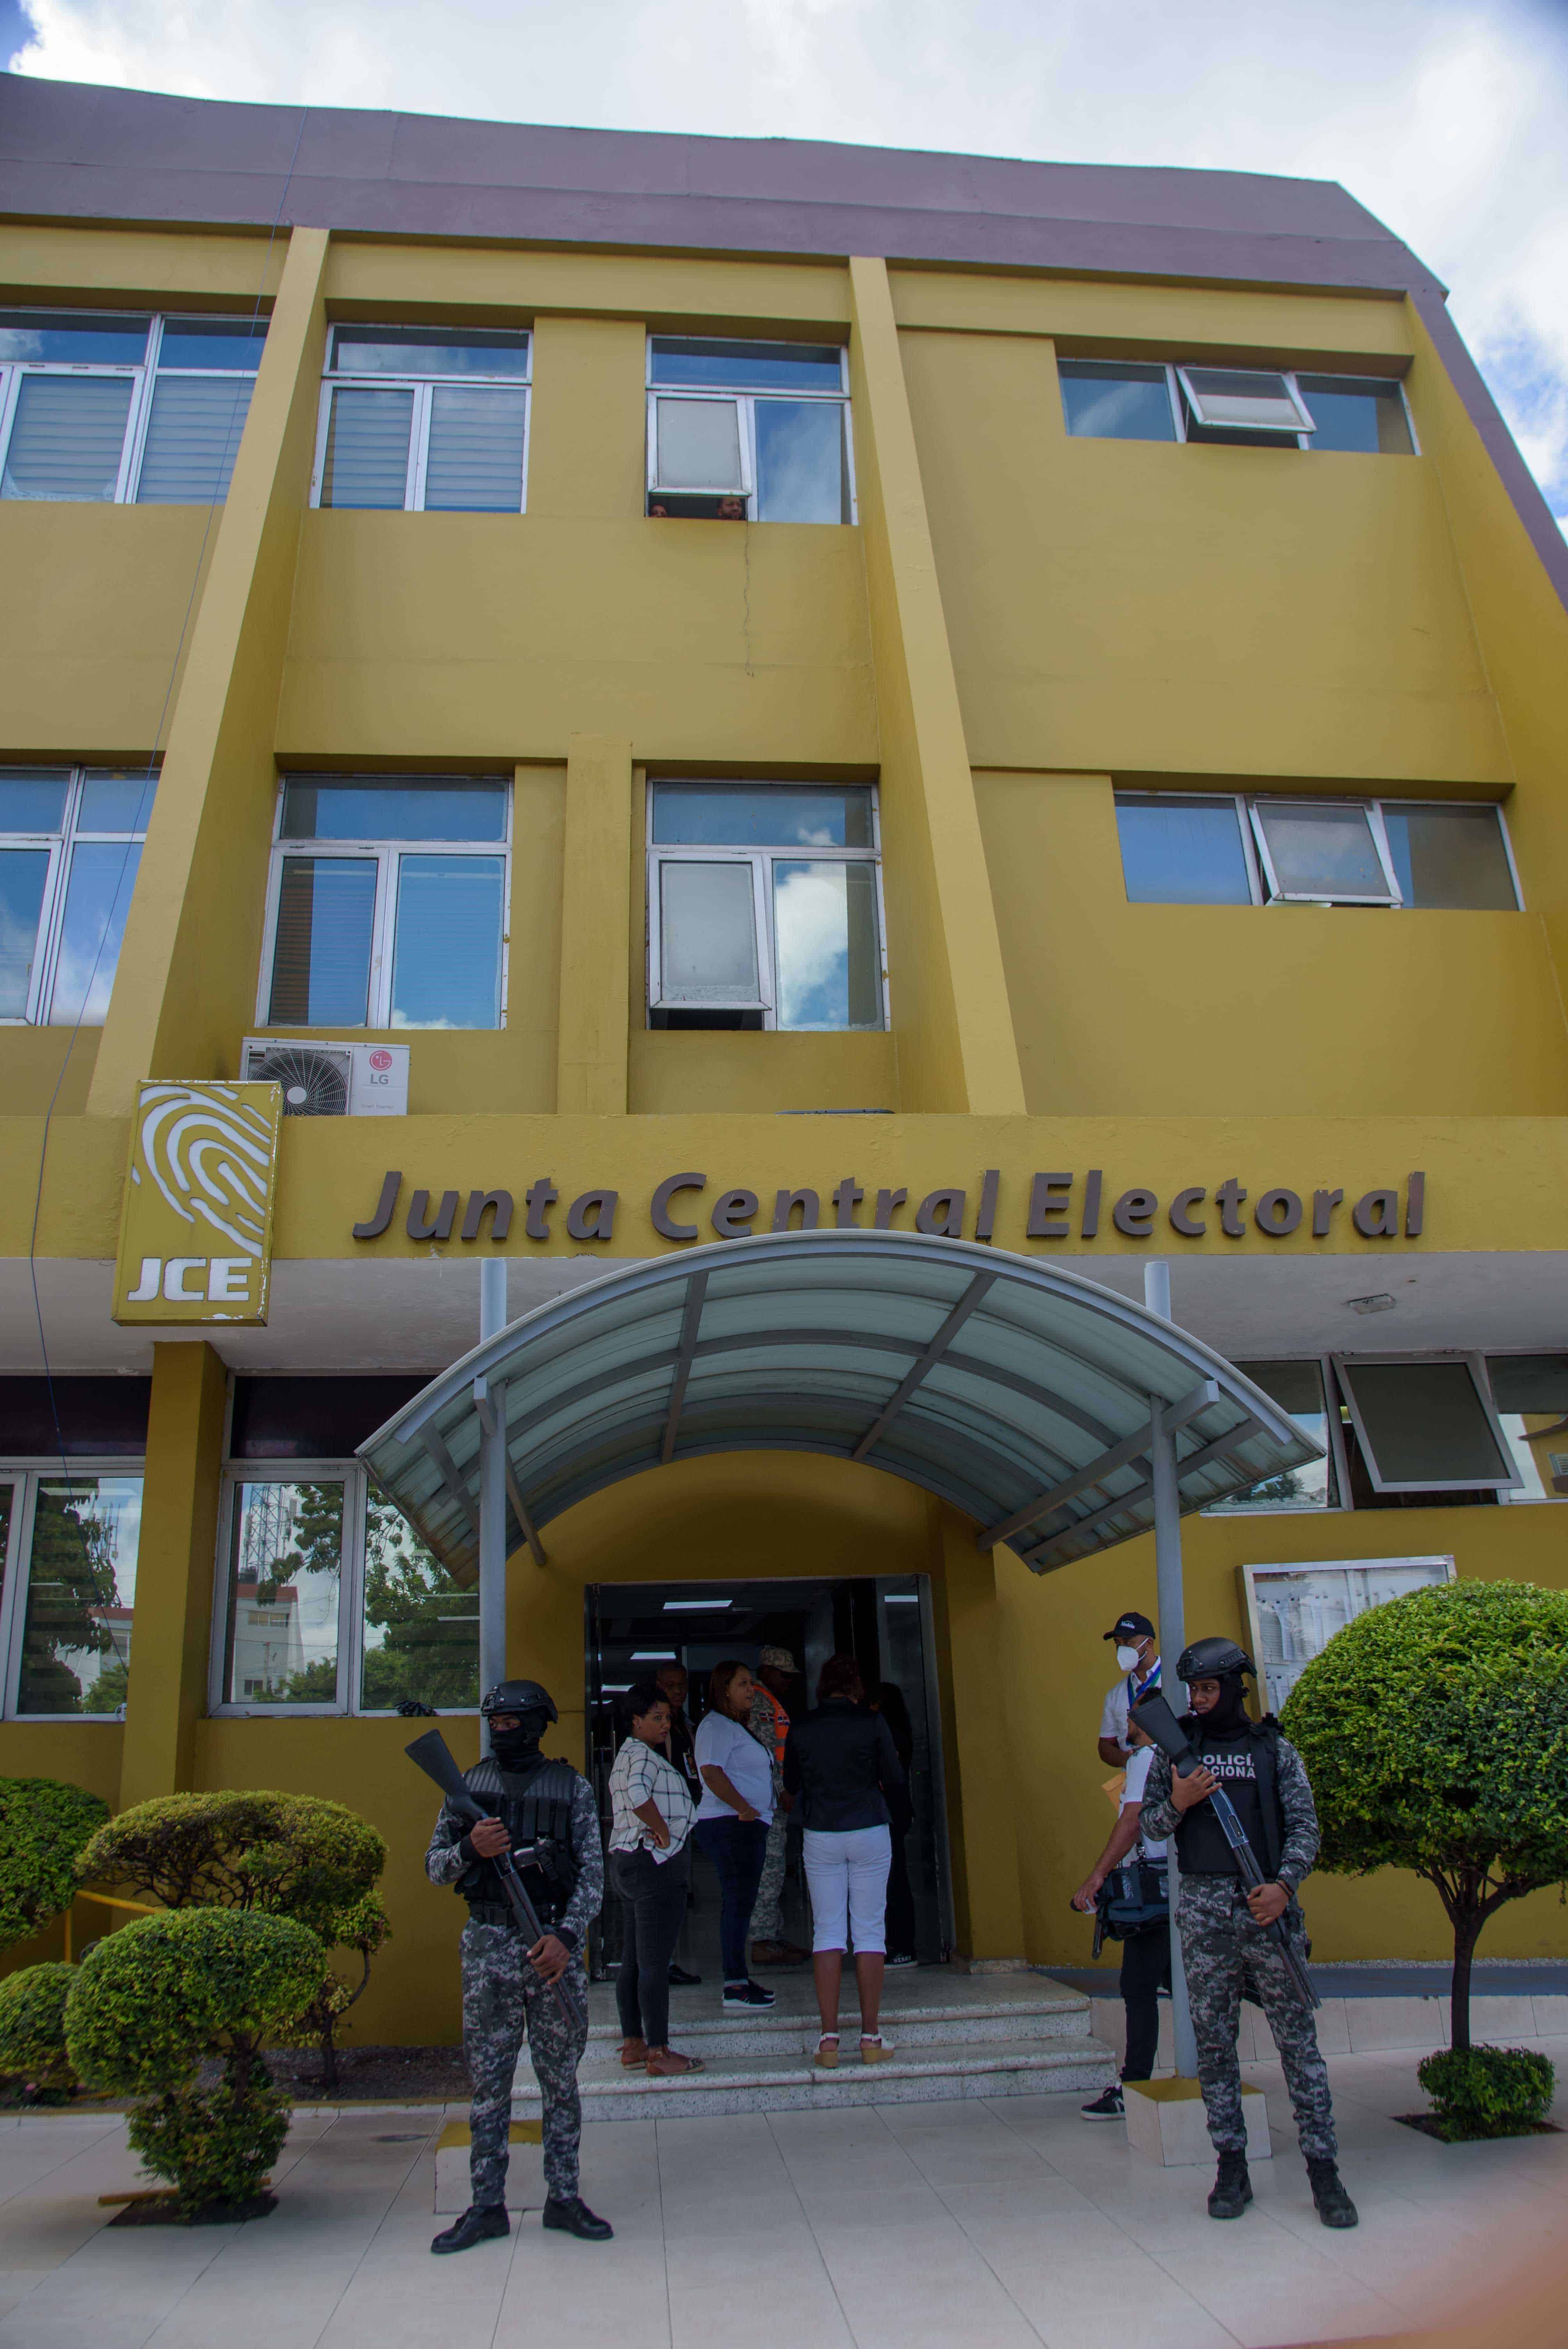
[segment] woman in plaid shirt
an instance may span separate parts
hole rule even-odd
[[[609,1880],[624,1902],[624,1933],[616,1992],[623,2037],[621,2062],[626,2069],[643,2065],[655,2079],[703,2069],[700,2061],[668,2046],[669,1967],[686,1910],[690,1874],[689,1837],[695,1810],[686,1784],[661,1750],[671,1728],[669,1704],[655,1682],[635,1683],[624,1700],[631,1730],[617,1754],[608,1783],[613,1813],[608,1861]]]

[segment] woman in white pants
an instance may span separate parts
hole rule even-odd
[[[784,1785],[801,1807],[804,1862],[813,1914],[813,1963],[821,2028],[815,2061],[822,2069],[837,2066],[840,2048],[839,2008],[843,1955],[852,1938],[861,2025],[860,2045],[862,2063],[878,2064],[887,2055],[880,2030],[880,2005],[885,1961],[885,1908],[892,1854],[888,1795],[903,1787],[903,1774],[886,1721],[865,1707],[861,1676],[851,1655],[836,1654],[821,1668],[816,1709],[790,1726],[783,1763]]]

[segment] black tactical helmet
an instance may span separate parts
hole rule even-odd
[[[482,1719],[488,1720],[498,1715],[521,1715],[542,1710],[552,1723],[560,1719],[554,1702],[542,1685],[532,1681],[508,1679],[498,1683],[484,1695],[480,1709]]]
[[[1221,1635],[1198,1640],[1188,1646],[1178,1660],[1177,1677],[1184,1684],[1190,1684],[1195,1680],[1206,1680],[1243,1673],[1255,1676],[1255,1669],[1249,1655],[1233,1640]]]

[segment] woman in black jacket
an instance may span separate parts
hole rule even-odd
[[[804,1862],[813,1912],[813,1962],[821,2028],[815,2062],[824,2069],[839,2064],[839,2008],[843,1955],[852,1932],[861,2015],[861,2056],[865,2064],[881,2063],[887,2054],[880,2031],[880,2006],[885,1960],[885,1906],[892,1856],[889,1795],[902,1793],[905,1778],[886,1721],[865,1707],[862,1679],[852,1656],[838,1653],[828,1660],[819,1678],[817,1708],[789,1729],[783,1763],[784,1784],[799,1806],[804,1830]]]

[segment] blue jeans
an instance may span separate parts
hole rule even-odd
[[[721,1906],[720,1927],[722,1965],[726,1984],[748,1980],[748,1932],[763,1867],[768,1830],[764,1821],[698,1819],[693,1829],[693,1839],[715,1866],[719,1879]]]

